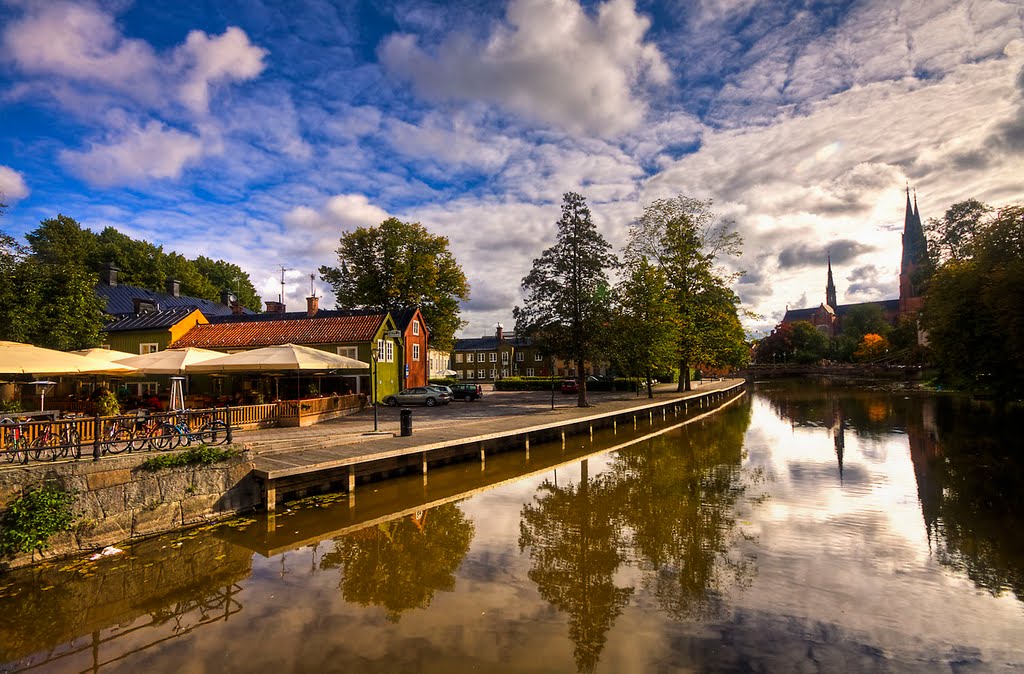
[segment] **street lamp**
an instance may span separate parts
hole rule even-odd
[[[370,349],[372,364],[373,365],[372,372],[371,390],[374,415],[374,433],[379,432],[378,423],[377,392],[377,382],[378,364],[379,350],[378,346],[374,345]]]

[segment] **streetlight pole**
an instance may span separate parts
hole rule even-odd
[[[554,393],[555,389],[554,368],[554,357],[552,353],[549,357],[549,373],[551,388],[551,410],[555,410],[555,397]]]
[[[378,358],[378,347],[374,346],[370,350],[373,367],[372,370],[372,379],[371,383],[372,401],[374,413],[374,433],[379,432],[378,425],[377,388]]]

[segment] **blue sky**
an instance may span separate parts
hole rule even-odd
[[[905,184],[916,187],[923,218],[939,216],[953,202],[974,196],[996,205],[1024,201],[1024,6],[1007,0],[884,2],[629,1],[515,0],[508,2],[44,2],[0,0],[0,189],[10,207],[0,226],[18,236],[60,212],[97,231],[108,225],[185,254],[224,258],[246,268],[265,299],[277,299],[281,265],[287,267],[286,303],[302,308],[312,272],[331,263],[341,232],[395,215],[447,236],[473,287],[464,311],[468,336],[490,332],[497,321],[510,328],[521,280],[543,248],[553,242],[563,192],[584,193],[603,235],[620,247],[633,218],[653,199],[681,194],[713,199],[720,215],[734,219],[746,243],[740,266],[749,273],[735,286],[747,308],[764,316],[747,327],[766,330],[790,307],[815,305],[824,299],[824,256],[831,249],[840,303],[896,297]]]

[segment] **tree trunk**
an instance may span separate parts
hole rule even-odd
[[[576,361],[576,377],[578,384],[578,407],[588,407],[586,384],[586,379],[583,375],[583,367],[584,361],[578,358]]]
[[[692,391],[690,376],[689,367],[687,362],[681,362],[680,367],[679,380],[677,388],[677,392]]]
[[[649,399],[653,399],[653,386],[651,372],[649,368],[646,373],[646,382],[648,397]]]

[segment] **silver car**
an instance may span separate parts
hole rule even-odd
[[[390,406],[413,404],[423,404],[429,407],[439,404],[446,405],[451,402],[451,395],[428,387],[416,387],[414,388],[406,389],[394,395],[386,396],[383,400],[384,404]]]

